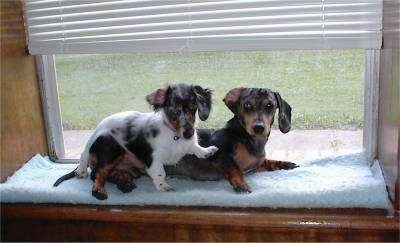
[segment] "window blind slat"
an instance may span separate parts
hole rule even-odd
[[[144,36],[147,38],[161,38],[164,36],[168,37],[172,36],[176,37],[198,36],[214,34],[225,35],[243,33],[272,33],[283,28],[287,31],[308,31],[312,30],[317,31],[321,30],[321,25],[317,23],[310,23],[308,24],[303,24],[299,26],[293,25],[262,25],[221,27],[207,28],[175,29],[165,30],[161,27],[160,28],[143,32],[133,32],[126,33],[122,29],[109,30],[105,32],[95,30],[91,34],[83,33],[79,33],[67,35],[58,35],[53,37],[49,36],[45,36],[44,38],[40,38],[31,37],[35,40],[60,39],[68,40],[79,39],[86,39],[93,41],[96,39],[100,40],[107,39],[113,39],[115,36],[120,37],[136,37],[140,39]]]
[[[188,23],[188,16],[168,16],[166,17],[136,18],[118,18],[110,20],[85,21],[73,22],[65,24],[64,23],[63,30],[60,30],[60,24],[40,25],[34,26],[29,30],[32,35],[39,33],[44,34],[50,32],[56,32],[69,31],[74,32],[100,28],[112,28],[120,26],[144,26],[142,25],[153,26],[160,25],[164,26],[168,24],[184,23]],[[224,17],[214,15],[216,14],[204,14],[201,16],[192,16],[191,25],[198,25],[202,23],[206,23],[209,25],[221,26],[222,25],[233,25],[236,23],[245,22],[252,22],[256,24],[263,23],[267,23],[271,24],[276,23],[288,23],[317,22],[315,21],[321,22],[322,15],[321,13],[309,14],[302,14],[267,16],[259,15],[248,17],[248,14],[234,13],[224,15]],[[217,17],[219,18],[212,18]]]
[[[31,0],[26,2],[26,15],[30,52],[34,54],[65,53],[85,53],[131,51],[177,51],[218,50],[223,47],[227,50],[247,50],[297,49],[361,48],[380,48],[382,31],[382,0],[357,0],[353,1],[337,0],[234,0],[218,1],[184,0],[180,1],[170,0],[166,1],[144,0],[68,0]],[[278,40],[282,41],[280,46]]]
[[[249,33],[268,33],[283,29],[286,31],[310,31],[308,30],[322,31],[323,27],[318,21],[314,21],[316,22],[289,24],[251,25],[253,22],[245,22],[240,24],[248,24],[250,25],[233,26],[229,23],[217,26],[213,23],[200,24],[200,25],[193,24],[189,30],[186,24],[165,25],[161,25],[150,28],[146,25],[141,28],[135,27],[126,28],[116,27],[104,29],[99,28],[72,32],[64,32],[51,33],[43,35],[32,35],[32,40],[61,39],[68,40],[76,38],[86,39],[87,38],[99,38],[99,40],[117,35],[124,36],[138,36],[139,39],[142,35],[151,36],[161,36],[168,33],[173,34],[178,37],[182,34],[186,36],[191,34],[197,36],[202,34],[207,35],[210,33],[222,34],[248,32]],[[372,30],[380,27],[373,22],[366,21],[353,22],[325,22],[324,27],[327,30],[333,29],[350,30],[354,29],[355,27],[359,30]]]
[[[207,9],[212,9],[216,10],[225,9],[243,8],[262,7],[293,6],[293,5],[298,6],[310,4],[319,4],[321,0],[300,0],[296,1],[290,0],[243,0],[239,1],[235,0],[215,1],[189,1],[185,0],[165,1],[138,1],[124,0],[122,1],[92,1],[92,3],[86,4],[82,4],[79,1],[78,4],[72,4],[68,1],[64,1],[58,2],[58,4],[52,7],[42,6],[44,7],[33,9],[31,8],[29,12],[29,17],[48,16],[58,15],[60,11],[64,14],[75,14],[105,11],[120,11],[126,9],[135,9],[138,11],[150,11],[154,12],[166,10],[179,12],[183,9],[191,9],[199,11]]]
[[[97,43],[114,42],[123,42],[121,41],[136,42],[154,40],[174,41],[177,40],[186,40],[185,45],[181,48],[189,48],[187,45],[193,40],[207,40],[215,38],[216,39],[229,39],[234,40],[238,39],[257,40],[271,38],[276,38],[295,39],[299,37],[320,38],[321,32],[311,28],[307,31],[304,31],[272,32],[265,33],[261,32],[240,30],[228,32],[224,32],[217,34],[211,31],[204,33],[194,33],[187,34],[187,32],[183,32],[179,34],[167,32],[163,33],[144,34],[135,36],[117,34],[110,36],[78,37],[69,39],[66,45],[71,44]],[[333,31],[325,31],[323,35],[334,37],[346,37],[352,38],[356,37],[361,38],[364,36],[370,36],[374,34],[373,31],[369,31],[365,30],[361,31],[345,30],[337,31],[331,30]],[[62,44],[66,41],[63,39],[51,39],[47,40],[40,40],[39,42],[45,43],[58,42]]]
[[[335,49],[348,48],[354,46],[354,42],[357,42],[357,48],[367,49],[371,46],[379,45],[380,41],[376,39],[374,33],[355,33],[354,36],[344,38],[340,37],[326,37],[322,39],[318,36],[299,38],[260,38],[238,38],[234,39],[230,37],[224,38],[219,38],[199,39],[193,38],[190,42],[190,47],[185,39],[166,41],[165,39],[157,40],[136,40],[134,41],[126,40],[110,42],[96,42],[74,43],[64,44],[60,42],[38,43],[33,43],[32,48],[45,55],[57,53],[82,54],[83,53],[124,53],[128,50],[135,52],[167,52],[173,52],[196,51],[215,51],[236,50],[272,50],[283,49],[287,50],[306,49]],[[226,44],[229,40],[229,50]],[[294,41],[297,45],[292,45]]]
[[[96,24],[108,23],[112,24],[116,21],[121,24],[139,24],[161,22],[191,20],[234,18],[263,17],[282,17],[295,15],[301,18],[301,16],[309,14],[321,14],[321,10],[319,6],[313,6],[307,8],[303,7],[287,9],[283,8],[251,8],[239,9],[217,10],[194,12],[193,11],[161,14],[157,14],[132,16],[127,16],[120,15],[116,16],[113,14],[104,14],[106,15],[99,14],[93,18],[94,16],[90,18],[81,18],[74,15],[71,19],[67,16],[63,16],[61,22],[61,16],[57,19],[36,19],[38,18],[27,19],[32,28],[43,26],[48,26],[52,24],[63,24],[65,27],[79,25],[84,27],[86,23],[93,26]]]
[[[240,12],[244,13],[249,12],[250,17],[255,12],[262,12],[262,14],[267,16],[272,15],[286,14],[288,13],[292,14],[296,13],[300,14],[321,12],[321,5],[302,5],[300,6],[274,7],[265,7],[261,6],[255,7],[235,8],[223,9],[203,8],[202,10],[186,8],[180,9],[173,11],[169,9],[158,9],[157,11],[149,10],[139,10],[138,8],[91,12],[87,12],[72,14],[61,14],[49,16],[44,15],[37,17],[28,17],[28,21],[33,25],[56,23],[62,22],[66,23],[74,21],[84,21],[102,19],[107,19],[119,17],[131,17],[135,16],[140,17],[155,16],[162,15],[166,17],[170,16],[182,15],[189,17],[201,16],[205,13],[212,14],[222,17],[233,12]]]
[[[336,12],[339,13],[351,12],[360,11],[366,11],[377,12],[381,13],[381,8],[380,4],[376,3],[364,3],[334,4],[325,4],[327,3],[323,4],[324,10],[323,12],[330,13]]]
[[[121,26],[128,26],[148,24],[163,24],[170,22],[184,21],[188,19],[188,16],[184,15],[171,15],[163,16],[159,15],[157,16],[151,16],[135,18],[127,17],[129,18],[100,19],[92,21],[80,21],[65,23],[64,22],[62,30],[61,27],[62,23],[39,25],[32,26],[30,29],[30,34],[53,32],[70,31],[79,31],[87,29]],[[222,21],[242,21],[253,20],[266,21],[269,23],[297,23],[315,21],[321,21],[323,14],[318,12],[310,14],[275,15],[264,16],[262,11],[258,12],[253,12],[252,14],[239,12],[232,12],[224,15],[224,18],[214,19],[216,13],[206,13],[196,16],[192,16],[193,22],[202,20],[211,21],[215,21],[215,23]],[[325,13],[324,15],[325,21],[362,21],[369,20],[379,24],[381,16],[379,13],[373,12],[352,12],[348,13]]]
[[[108,27],[101,27],[77,29],[71,29],[59,31],[33,33],[31,33],[31,37],[44,36],[58,36],[62,35],[66,37],[70,36],[85,35],[92,35],[98,33],[108,34],[119,33],[125,33],[144,32],[162,30],[174,30],[187,29],[190,25],[190,29],[211,28],[242,26],[253,26],[255,27],[268,24],[274,29],[274,26],[291,28],[292,26],[297,28],[303,25],[308,25],[312,23],[321,24],[321,15],[315,15],[303,19],[300,23],[298,18],[288,18],[284,22],[282,18],[274,19],[262,17],[254,18],[233,18],[200,20],[154,23],[130,25],[116,25]]]

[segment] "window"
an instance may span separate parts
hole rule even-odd
[[[161,76],[153,77],[147,72],[149,87],[167,81],[167,77],[204,84],[214,81],[216,104],[214,113],[208,122],[202,125],[218,126],[230,116],[219,100],[232,84],[224,81],[229,72],[242,72],[230,82],[240,85],[254,86],[260,85],[275,89],[288,96],[288,100],[302,111],[293,115],[294,125],[296,129],[323,128],[342,128],[361,129],[365,121],[364,146],[369,156],[373,156],[376,139],[374,138],[376,95],[376,51],[381,45],[381,16],[382,2],[378,0],[359,0],[350,2],[341,0],[265,1],[114,1],[33,1],[26,2],[26,14],[29,36],[29,49],[32,54],[42,55],[38,63],[42,67],[43,85],[47,91],[45,99],[48,105],[45,109],[50,119],[49,124],[50,147],[56,157],[65,158],[61,124],[61,116],[55,117],[59,112],[56,81],[58,77],[61,111],[64,129],[90,129],[98,122],[99,118],[116,111],[111,102],[89,110],[92,101],[86,102],[89,97],[81,93],[101,92],[105,99],[108,93],[119,92],[128,85],[138,85],[137,81],[118,84],[122,72],[131,75],[126,69],[134,63],[140,67],[139,75],[144,75],[146,68],[154,63],[156,71],[163,70]],[[76,94],[79,112],[85,110],[84,103],[88,112],[76,121],[68,120],[68,114],[75,113],[69,107],[77,107],[67,101]],[[135,108],[129,105],[146,94],[125,95],[118,97],[124,105],[119,110]],[[193,63],[202,63],[211,75],[187,76]],[[100,84],[106,76],[96,78],[96,72],[82,72],[82,67],[95,70],[104,67],[113,82]],[[184,63],[184,73],[172,74],[162,68],[175,69],[170,59]],[[300,95],[310,95],[317,104],[309,106],[301,104]],[[342,146],[342,140],[333,138],[329,141],[332,151]],[[337,105],[331,101],[336,96],[341,101]],[[92,84],[97,90],[84,91],[85,87],[89,89]],[[267,68],[272,68],[273,75],[268,75]],[[307,72],[318,79],[306,77]],[[69,90],[79,87],[75,93]],[[115,92],[107,88],[117,87]],[[133,54],[111,54],[120,52]],[[321,85],[311,84],[320,81]],[[54,70],[54,58],[57,64]],[[90,81],[90,77],[94,77],[95,81]],[[269,82],[266,86],[262,80]],[[300,81],[295,80],[298,74]],[[243,72],[237,66],[243,67]],[[338,109],[342,106],[348,109]],[[72,84],[80,80],[79,84]]]
[[[362,150],[362,131],[364,120],[364,62],[365,50],[330,50],[328,51],[274,51],[252,52],[204,52],[180,54],[176,53],[115,54],[103,55],[56,55],[55,60],[66,158],[78,158],[92,131],[103,118],[113,113],[128,110],[151,111],[150,107],[143,98],[146,94],[173,81],[193,83],[212,88],[214,92],[213,110],[207,122],[199,122],[199,126],[205,128],[220,128],[232,117],[232,113],[225,106],[222,99],[229,89],[237,86],[254,87],[267,87],[280,92],[293,108],[291,132],[282,137],[276,128],[266,149],[270,156],[288,160],[294,160]]]

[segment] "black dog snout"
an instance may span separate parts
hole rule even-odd
[[[187,139],[191,138],[194,134],[194,129],[192,128],[184,128],[183,137]]]
[[[264,126],[260,125],[255,125],[254,124],[253,129],[256,134],[260,134],[264,132],[265,128]]]

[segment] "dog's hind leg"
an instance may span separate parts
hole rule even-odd
[[[92,189],[92,195],[98,199],[100,200],[104,200],[107,199],[108,196],[104,186],[109,172],[112,169],[113,165],[111,164],[107,164],[107,165],[97,169],[93,177],[94,181]]]
[[[80,159],[79,160],[79,164],[75,171],[74,172],[77,177],[82,178],[86,178],[88,175],[87,169],[90,163],[93,158],[93,155],[89,154],[89,152],[85,150],[81,155]]]
[[[110,171],[107,179],[111,182],[116,184],[118,189],[121,191],[125,193],[130,192],[137,187],[136,186],[133,180],[133,176],[130,174],[129,169],[115,169],[115,168]]]
[[[93,165],[92,178],[94,181],[92,189],[92,195],[98,199],[103,200],[107,198],[107,193],[104,187],[109,172],[119,163],[123,160],[125,152],[124,150],[112,136],[108,135],[99,136],[90,148],[89,153],[94,156],[96,156],[97,161],[95,165]]]
[[[135,190],[136,186],[134,183],[134,175],[131,171],[136,169],[140,170],[141,168],[138,169],[136,165],[139,164],[139,165],[143,164],[136,156],[132,157],[132,156],[126,153],[116,159],[120,161],[113,162],[117,165],[109,172],[107,179],[111,182],[116,184],[118,189],[124,193],[131,192],[134,188]],[[135,160],[134,163],[131,161]]]
[[[294,163],[290,162],[273,160],[265,159],[260,164],[256,169],[256,171],[271,171],[283,169],[286,170],[293,169],[299,166]]]
[[[75,171],[75,175],[80,178],[86,178],[88,175],[87,169],[90,164],[90,163],[94,161],[93,154],[92,155],[89,151],[91,147],[93,144],[93,138],[95,137],[94,133],[87,143],[84,150],[81,154],[79,161],[79,164],[76,170]]]

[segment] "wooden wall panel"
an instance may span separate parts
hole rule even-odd
[[[37,153],[47,154],[47,149],[45,131],[40,98],[34,58],[28,55],[26,49],[26,42],[23,22],[22,5],[21,1],[0,1],[1,7],[1,157],[0,163],[1,167],[1,181],[3,181],[15,170]]]
[[[247,242],[254,241],[369,241],[380,242],[384,241],[399,242],[399,217],[382,214],[369,213],[369,209],[351,209],[347,210],[323,209],[311,210],[304,209],[282,210],[264,209],[260,210],[240,209],[196,208],[146,207],[86,206],[51,205],[17,205],[3,204],[1,210],[1,214],[4,222],[1,226],[1,241],[153,241],[243,241]]]
[[[321,229],[317,227],[313,228],[297,228],[290,226],[279,228],[220,226],[212,225],[212,223],[208,226],[201,226],[182,224],[155,224],[123,222],[111,222],[113,223],[102,222],[59,220],[32,220],[26,219],[22,221],[16,220],[8,220],[5,226],[9,229],[3,236],[3,241],[46,241],[50,242],[54,241],[61,242],[69,241],[110,242],[141,241],[139,242],[268,242],[272,241],[287,242],[301,241],[322,242],[332,241],[337,242],[349,242],[353,241],[360,242],[395,242],[399,240],[398,233],[394,229],[390,230],[382,230],[331,228]]]
[[[381,163],[390,196],[394,202],[395,208],[400,209],[399,194],[396,194],[396,185],[398,192],[400,172],[399,174],[400,163],[399,160],[400,123],[400,82],[399,69],[400,65],[399,58],[400,53],[399,48],[399,26],[398,22],[399,14],[398,10],[400,6],[399,1],[391,0],[384,1],[383,38],[383,49],[381,50],[380,71],[380,91],[379,114],[378,141],[378,158]]]

